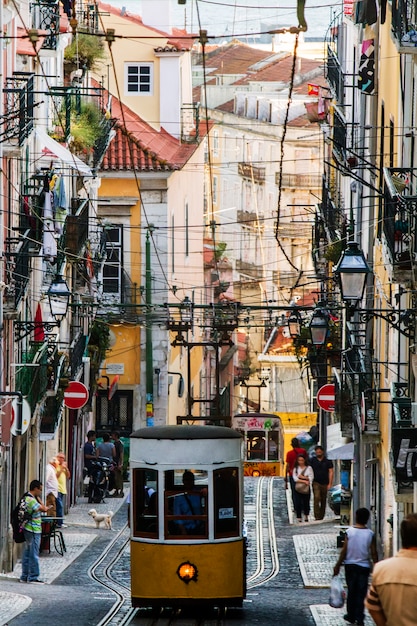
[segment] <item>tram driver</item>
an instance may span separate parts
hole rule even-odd
[[[198,492],[195,491],[195,480],[193,472],[186,470],[183,474],[182,480],[184,487],[184,491],[174,497],[174,516],[196,516],[203,515],[203,499],[206,493],[204,489]],[[185,535],[204,534],[204,525],[201,519],[176,519],[175,522],[177,528],[181,534]]]

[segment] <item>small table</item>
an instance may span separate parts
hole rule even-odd
[[[62,556],[63,556],[66,551],[66,547],[62,531],[58,528],[57,523],[63,518],[55,517],[42,516],[41,519],[42,533],[41,537],[40,552],[45,551],[51,552],[51,540],[52,538],[55,551]]]

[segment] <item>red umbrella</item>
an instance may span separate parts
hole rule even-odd
[[[42,313],[42,311],[40,303],[38,303],[35,316],[34,339],[37,342],[43,342],[45,339],[45,334],[43,326]]]

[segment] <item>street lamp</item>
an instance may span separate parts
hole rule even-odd
[[[318,346],[323,346],[326,340],[329,326],[329,316],[327,311],[318,307],[314,312],[309,326],[310,332],[311,334],[312,344]]]
[[[185,297],[179,306],[180,311],[180,315],[182,324],[188,326],[186,327],[191,327],[192,318],[193,312],[193,304],[189,297],[185,295]]]
[[[358,243],[350,241],[347,245],[333,271],[335,275],[339,275],[342,299],[349,302],[350,301],[357,302],[361,300],[364,292],[367,276],[371,271],[363,252],[359,247]]]
[[[51,284],[47,292],[51,314],[55,320],[59,323],[63,320],[67,313],[70,299],[71,297],[71,292],[66,282],[62,276],[57,275]]]
[[[301,315],[298,310],[293,310],[290,315],[288,319],[288,326],[290,337],[294,339],[299,337],[301,333],[302,321]]]

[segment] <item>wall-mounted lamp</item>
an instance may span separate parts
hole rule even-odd
[[[297,338],[301,335],[302,319],[300,314],[298,310],[293,310],[288,318],[288,322],[287,320],[289,334],[291,338]]]
[[[51,284],[47,292],[51,314],[55,320],[59,323],[63,320],[67,313],[70,299],[72,294],[71,293],[66,282],[62,276],[57,275]]]

